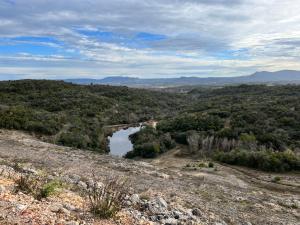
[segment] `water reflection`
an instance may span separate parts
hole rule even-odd
[[[122,129],[115,132],[113,134],[110,138],[109,136],[109,142],[110,154],[113,155],[120,156],[124,156],[127,152],[132,150],[133,148],[133,146],[130,140],[129,141],[129,136],[134,133],[140,130],[141,128],[141,126],[137,126],[139,127],[130,127],[126,129]]]

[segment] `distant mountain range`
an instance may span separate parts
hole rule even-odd
[[[114,76],[108,77],[101,79],[90,79],[86,78],[78,79],[67,79],[64,81],[79,84],[102,84],[119,86],[140,87],[156,87],[154,88],[165,87],[183,86],[192,85],[219,85],[242,84],[258,84],[262,83],[275,84],[296,84],[294,83],[300,84],[300,71],[288,70],[281,70],[283,71],[271,72],[265,72],[267,71],[257,72],[249,76],[229,77],[209,77],[205,78],[193,77],[166,78],[153,78],[149,79],[118,76]]]

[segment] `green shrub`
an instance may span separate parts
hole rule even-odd
[[[214,163],[213,162],[209,162],[208,165],[209,168],[213,168],[214,167]]]
[[[277,183],[281,180],[281,178],[277,176],[275,176],[272,180],[272,182]]]
[[[50,196],[55,194],[58,190],[58,189],[62,187],[62,186],[61,182],[53,180],[53,181],[48,182],[43,185],[39,191],[38,197],[39,199],[46,198]]]
[[[27,174],[21,176],[15,180],[16,186],[15,192],[16,191],[20,191],[24,193],[32,195],[34,197],[39,200],[46,198],[54,194],[58,191],[58,189],[62,187],[61,183],[57,181],[50,181],[43,177],[42,177]]]
[[[160,140],[160,144],[161,152],[164,152],[175,147],[176,145],[174,141],[174,139],[173,141],[169,133],[163,135],[159,138]]]
[[[229,152],[218,152],[214,155],[214,159],[218,161],[230,164],[250,167],[255,168],[266,171],[282,172],[294,170],[300,170],[300,157],[296,155],[296,154],[289,150],[282,152],[276,152],[269,150],[258,151],[240,150],[233,150]]]
[[[145,144],[135,145],[133,150],[126,153],[124,157],[127,158],[132,158],[140,156],[141,157],[148,158],[152,158],[156,157],[159,153],[160,151],[159,144],[155,143],[143,143]]]
[[[204,162],[200,162],[198,165],[198,167],[207,167],[205,163]]]
[[[186,132],[176,132],[172,134],[172,137],[177,143],[186,145],[188,144],[187,139],[187,137]]]

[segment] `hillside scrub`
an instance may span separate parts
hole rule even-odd
[[[175,142],[173,141],[169,133],[164,133],[160,132],[153,128],[149,126],[147,126],[142,128],[139,132],[135,133],[130,136],[130,140],[132,141],[134,147],[132,151],[128,152],[125,156],[127,158],[133,158],[138,156],[146,158],[153,158],[161,154],[174,147],[175,147]]]
[[[247,166],[270,171],[278,171],[299,170],[299,158],[294,152],[290,155],[285,152],[289,149],[296,152],[300,147],[300,86],[295,85],[277,86],[270,87],[263,85],[239,85],[241,86],[219,88],[215,89],[205,89],[197,88],[189,92],[189,96],[195,100],[183,112],[174,117],[171,117],[161,120],[157,126],[158,132],[169,133],[174,141],[180,144],[188,145],[191,154],[206,155],[211,156],[218,150],[218,160],[231,164]],[[251,164],[252,157],[258,160],[266,160],[265,164],[255,161]],[[246,158],[240,158],[241,153]],[[234,149],[243,149],[239,151]]]
[[[284,164],[282,153],[289,149],[296,152],[300,149],[300,86],[296,85],[271,86],[261,85],[245,85],[216,88],[195,88],[184,94],[180,94],[129,88],[100,85],[76,85],[59,81],[35,80],[23,80],[19,81],[6,81],[0,82],[0,128],[23,130],[33,133],[44,140],[61,145],[107,153],[107,139],[108,131],[104,128],[109,125],[134,123],[149,120],[154,118],[159,121],[157,129],[145,128],[130,137],[135,148],[125,156],[131,158],[138,156],[151,158],[163,153],[174,147],[175,142],[189,146],[191,154],[212,156],[217,150],[222,154],[234,154],[235,149],[244,149],[241,151],[249,151],[249,158],[252,154],[265,158]],[[265,169],[274,168],[260,165],[255,168]],[[241,160],[240,164],[248,164],[248,160]],[[289,170],[285,164],[279,170]],[[296,167],[287,163],[291,169],[298,169]],[[228,163],[238,163],[227,159]]]
[[[170,94],[166,93],[162,96],[160,92],[122,87],[116,87],[101,85],[76,85],[60,81],[38,80],[22,80],[18,81],[4,81],[0,82],[0,128],[23,130],[42,136],[44,140],[67,146],[103,152],[107,151],[106,146],[106,141],[107,131],[103,128],[107,125],[136,123],[154,118],[162,118],[173,114],[184,106],[184,96],[175,94]]]
[[[245,166],[262,170],[267,171],[280,172],[284,172],[294,170],[300,170],[300,157],[291,151],[287,150],[283,152],[276,152],[268,150],[258,151],[252,151],[239,149],[228,152],[219,152],[215,153],[214,158],[215,160],[226,163],[234,165]]]
[[[294,85],[267,87],[263,85],[243,85],[234,87],[227,87],[216,89],[209,89],[204,91],[201,89],[194,89],[189,94],[195,99],[191,105],[182,113],[177,116],[159,121],[158,129],[164,132],[171,132],[171,134],[182,133],[191,130],[195,130],[205,136],[214,136],[220,138],[226,138],[229,140],[235,139],[236,140],[243,139],[243,134],[251,135],[258,145],[262,145],[277,150],[284,150],[288,148],[294,149],[300,147],[300,100],[300,86]]]

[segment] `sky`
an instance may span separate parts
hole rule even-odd
[[[115,0],[65,0],[61,1],[45,0],[0,0],[0,80],[33,78],[34,79],[97,78],[102,78],[108,76],[128,76],[146,78],[191,76],[204,77],[213,77],[246,75],[259,71],[274,71],[286,69],[295,70],[300,70],[300,0]]]

